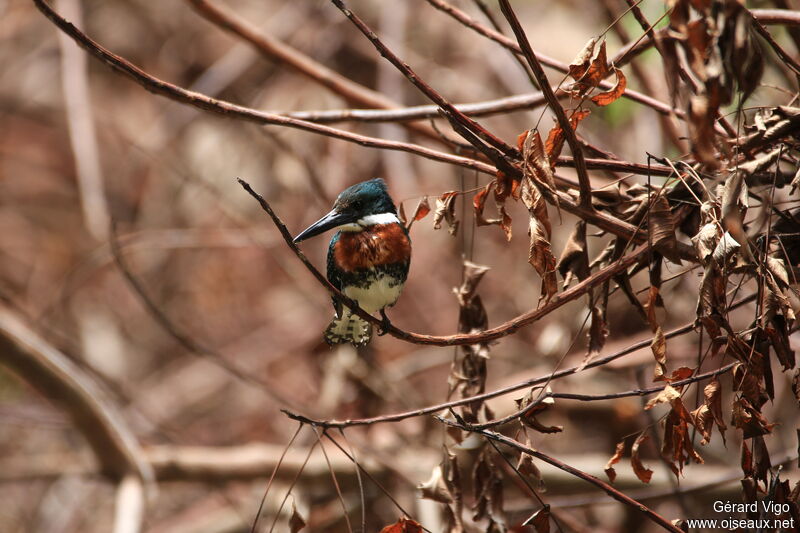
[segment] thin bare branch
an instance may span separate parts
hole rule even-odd
[[[120,482],[117,489],[113,533],[139,533],[143,528],[145,504],[145,495],[144,486],[141,479],[137,476],[132,474],[127,474]]]
[[[652,343],[652,337],[633,344],[624,349],[609,355],[592,360],[588,365],[581,365],[554,372],[499,389],[470,397],[403,412],[369,418],[343,421],[333,421],[315,420],[296,414],[284,411],[289,417],[305,423],[311,424],[326,428],[344,428],[350,426],[400,421],[409,418],[441,412],[447,409],[478,401],[483,401],[513,392],[549,382],[585,370],[601,366],[648,346]],[[664,334],[666,340],[687,333],[696,329],[694,321]],[[729,309],[732,310],[755,300],[756,295],[753,294],[732,304]]]
[[[61,50],[61,77],[70,143],[74,155],[77,181],[86,229],[90,235],[99,241],[104,241],[107,236],[110,218],[105,196],[103,179],[99,151],[93,117],[90,90],[88,80],[88,63],[86,55],[63,33],[59,32],[59,46]],[[59,3],[72,20],[82,21],[82,9],[80,0],[63,0]]]
[[[427,0],[432,6],[444,12],[465,26],[490,39],[518,54],[523,54],[522,50],[516,42],[477,21],[461,10],[442,0]],[[654,98],[631,89],[626,89],[622,96],[645,105],[662,114],[668,115],[672,114],[685,120],[684,112]],[[538,52],[534,52],[540,63],[562,73],[568,73],[569,68],[567,64]],[[614,84],[603,81],[599,86],[606,90],[612,89]]]
[[[593,209],[591,199],[591,185],[581,145],[578,141],[570,121],[552,89],[545,73],[531,46],[526,34],[511,6],[509,0],[500,0],[500,6],[502,11],[512,28],[523,54],[537,79],[550,108],[555,114],[558,122],[570,147],[579,183],[580,192],[579,203],[581,207],[589,210]]]

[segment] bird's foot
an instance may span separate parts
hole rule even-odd
[[[392,326],[391,322],[387,316],[386,317],[385,311],[381,308],[380,313],[382,318],[382,322],[379,329],[378,334],[380,336],[387,334]]]

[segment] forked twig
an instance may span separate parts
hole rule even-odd
[[[481,435],[487,438],[512,448],[520,452],[537,458],[559,469],[575,476],[599,488],[615,499],[644,514],[647,518],[669,531],[676,533],[683,533],[681,529],[675,526],[668,520],[640,502],[635,500],[598,478],[569,465],[540,451],[531,448],[515,440],[498,433],[482,429],[476,429],[472,426],[436,416],[439,421],[446,425]]]

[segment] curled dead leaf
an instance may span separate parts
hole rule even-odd
[[[569,66],[568,74],[575,80],[571,92],[577,97],[582,97],[590,90],[597,87],[611,72],[607,58],[606,45],[605,41],[601,42],[599,46],[596,46],[597,40],[593,37],[584,47]]]
[[[587,278],[590,274],[589,263],[586,239],[586,222],[580,219],[576,224],[564,248],[556,266],[557,269],[563,278],[563,283],[564,287],[568,287],[573,277],[581,281]]]
[[[423,533],[423,529],[421,525],[413,520],[403,517],[401,517],[397,523],[384,527],[379,533]]]
[[[289,522],[290,533],[296,533],[302,530],[306,525],[305,521],[297,510],[294,501],[292,503],[292,510]]]
[[[455,203],[458,193],[457,191],[450,191],[441,195],[436,201],[436,206],[434,214],[434,229],[440,229],[443,220],[447,222],[448,226],[448,230],[451,235],[456,235],[459,226],[459,222],[456,218],[455,211]]]
[[[662,255],[671,261],[681,265],[680,257],[677,251],[677,239],[675,233],[676,226],[674,217],[668,200],[664,194],[659,194],[652,202],[648,211],[647,216],[648,227],[651,241],[655,249],[659,251]]]
[[[680,400],[681,395],[680,391],[668,384],[658,394],[658,395],[647,402],[644,409],[648,410],[661,403],[668,403],[672,404],[675,400]]]
[[[550,506],[546,504],[523,522],[522,526],[533,526],[535,533],[550,533],[550,514],[551,516]]]
[[[550,245],[551,228],[545,200],[530,178],[523,181],[521,192],[521,198],[529,211],[529,234],[530,238],[529,261],[542,279],[542,288],[541,299],[547,301],[557,292],[556,261]]]
[[[652,477],[653,471],[645,467],[642,463],[639,453],[641,444],[643,444],[650,437],[644,432],[637,437],[632,447],[631,465],[634,472],[638,479],[644,483],[649,483]]]
[[[612,88],[605,92],[599,93],[591,98],[592,102],[599,106],[605,106],[609,105],[621,97],[625,92],[627,85],[627,80],[621,69],[614,67],[614,71],[616,76],[616,83]]]
[[[407,229],[410,229],[414,222],[422,219],[430,213],[431,209],[428,197],[424,196],[419,202],[416,208],[412,217],[407,224]],[[401,220],[405,220],[404,216]],[[401,205],[401,211],[402,209],[402,203]]]
[[[561,127],[557,122],[549,133],[544,148],[551,166],[554,166],[563,148],[565,140],[564,132]],[[577,129],[578,124],[590,114],[590,110],[575,110],[572,114],[569,119],[570,124],[573,130]]]
[[[661,327],[657,326],[653,339],[650,346],[656,362],[653,381],[661,381],[665,380],[666,368],[666,340]],[[650,403],[656,399],[649,401],[645,409],[651,408]],[[673,389],[668,384],[669,389]],[[667,394],[672,394],[672,392],[668,392]]]
[[[616,447],[615,452],[609,460],[606,465],[604,471],[612,484],[616,478],[616,472],[612,465],[617,464],[621,460],[624,450],[625,443],[624,440],[617,443]]]
[[[441,465],[437,465],[433,470],[430,478],[425,482],[418,484],[417,488],[420,492],[422,498],[431,500],[447,504],[453,502],[453,498],[444,481]]]
[[[543,187],[552,193],[556,193],[555,181],[553,170],[555,162],[543,144],[538,130],[528,130],[522,145],[523,163],[523,169],[525,176],[532,180],[539,186]]]

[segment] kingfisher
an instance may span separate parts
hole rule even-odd
[[[406,281],[410,263],[411,244],[407,229],[398,218],[396,209],[383,179],[376,178],[350,186],[338,195],[332,210],[293,239],[295,244],[331,229],[339,228],[330,241],[327,257],[327,277],[331,284],[348,297],[356,301],[363,310],[371,314],[380,311],[385,330],[390,325],[384,309],[395,304]],[[335,317],[323,334],[329,345],[349,342],[356,346],[363,346],[372,339],[372,325],[334,299]]]

